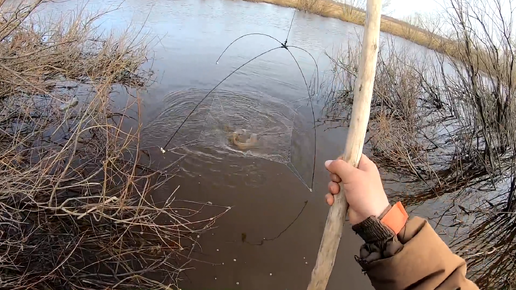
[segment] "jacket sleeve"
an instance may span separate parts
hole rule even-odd
[[[362,246],[360,254],[357,260],[370,279],[373,286],[376,290],[403,290],[407,289],[416,290],[437,289],[441,290],[448,289],[459,289],[464,290],[479,289],[476,285],[466,278],[466,262],[460,257],[452,253],[448,246],[443,242],[427,221],[419,217],[415,217],[407,222],[406,226],[396,237],[379,247],[366,244]]]

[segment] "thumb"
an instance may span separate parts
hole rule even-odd
[[[329,160],[325,162],[325,166],[329,172],[337,174],[342,180],[343,183],[347,183],[351,178],[352,180],[352,175],[359,171],[358,169],[354,167],[350,164],[341,159],[336,159],[338,160]]]

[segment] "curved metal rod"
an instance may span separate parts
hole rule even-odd
[[[292,45],[286,45],[276,38],[270,35],[262,33],[249,33],[241,36],[237,38],[228,45],[219,56],[217,59],[216,63],[218,63],[224,54],[233,44],[239,40],[248,36],[264,36],[274,40],[284,48],[288,49],[289,48],[295,48],[302,51],[306,53],[310,56],[313,61],[316,68],[316,85],[318,88],[319,84],[319,69],[317,61],[311,53],[305,49],[301,47]]]
[[[319,69],[318,64],[316,60],[312,54],[310,52],[303,48],[297,46],[289,45],[288,48],[295,48],[300,50],[308,54],[312,59],[316,68],[316,86],[318,89],[319,85]]]
[[[313,127],[314,135],[314,147],[313,160],[313,164],[311,182],[310,191],[314,190],[313,189],[315,174],[316,161],[317,143],[316,122],[315,114],[314,110],[312,97],[310,93],[309,86],[307,82],[303,72],[297,60],[293,55],[291,51],[287,49],[287,50],[294,60],[300,72],[301,73],[307,89],[309,101],[310,103],[313,121],[314,129]]]
[[[264,36],[270,38],[274,40],[283,47],[284,47],[283,43],[276,38],[267,34],[261,33],[249,33],[241,36],[232,41],[223,51],[217,59],[216,63],[218,64],[219,61],[227,50],[236,42],[239,40],[248,36],[252,36],[255,35],[260,36]]]

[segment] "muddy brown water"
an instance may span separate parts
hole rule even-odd
[[[228,206],[233,208],[216,222],[216,228],[200,237],[201,248],[193,255],[197,261],[188,265],[192,270],[187,271],[180,286],[185,290],[275,289],[288,290],[305,289],[309,281],[329,208],[324,201],[328,179],[323,164],[325,160],[334,158],[342,151],[346,133],[343,128],[331,130],[318,129],[315,181],[312,193],[307,188],[311,174],[314,141],[310,124],[311,113],[306,104],[306,87],[297,66],[286,51],[279,49],[256,60],[228,79],[219,89],[244,95],[265,96],[291,107],[297,104],[291,126],[298,131],[289,137],[293,149],[291,158],[296,164],[303,182],[286,165],[271,157],[274,152],[266,152],[266,157],[239,153],[213,143],[200,143],[191,147],[181,163],[176,176],[156,194],[166,200],[178,185],[177,198]],[[144,121],[147,125],[144,143],[152,158],[162,165],[172,163],[177,156],[170,152],[161,155],[159,148],[165,144],[177,126],[177,119],[168,123],[162,120],[159,126],[152,126],[158,116],[168,109],[172,108],[167,116],[183,117],[195,102],[183,100],[192,97],[195,101],[237,67],[260,53],[278,45],[264,36],[254,36],[243,39],[230,48],[217,65],[216,59],[229,43],[243,34],[256,32],[265,33],[284,41],[294,16],[288,44],[296,45],[310,51],[318,62],[321,83],[331,67],[325,53],[335,55],[343,47],[357,42],[363,28],[337,20],[299,12],[290,9],[267,4],[227,0],[124,0],[119,9],[103,17],[98,24],[103,28],[121,31],[132,25],[134,31],[140,30],[152,44],[152,61],[145,65],[155,70],[155,82],[144,94]],[[368,279],[364,276],[354,258],[361,243],[358,237],[346,226],[328,290],[357,289],[371,289]],[[180,137],[195,140],[206,130],[206,119],[192,120]],[[314,77],[315,66],[311,58],[303,52],[291,49],[309,81]],[[123,1],[89,0],[87,6],[90,11],[105,11],[115,7]],[[75,8],[75,3],[61,3],[52,7],[54,13],[68,13]],[[422,49],[401,39],[396,38],[397,44]],[[316,114],[320,115],[322,103],[314,100]],[[247,104],[246,108],[251,112],[260,106]],[[207,112],[212,108],[205,105],[199,112]],[[296,127],[297,121],[306,125]]]

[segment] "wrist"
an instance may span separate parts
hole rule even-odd
[[[392,207],[387,197],[384,192],[383,197],[377,197],[377,201],[374,203],[377,203],[376,210],[372,215],[373,215],[381,219]]]
[[[381,220],[392,208],[392,207],[388,202],[387,205],[384,207],[383,211],[381,211],[378,215],[374,215],[379,219]]]

